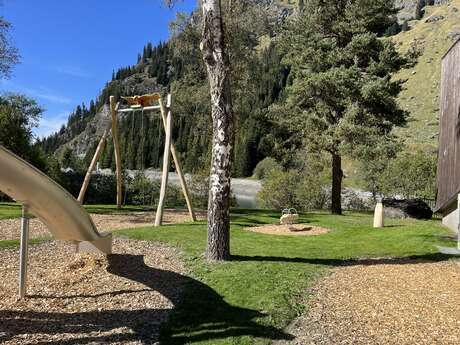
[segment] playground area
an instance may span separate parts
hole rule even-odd
[[[312,344],[322,345],[335,344],[398,344],[402,345],[423,344],[434,344],[453,345],[459,343],[458,322],[460,314],[460,288],[458,282],[460,278],[460,261],[447,261],[435,262],[424,260],[395,260],[375,259],[355,263],[335,269],[332,274],[323,279],[309,291],[312,297],[308,304],[310,310],[292,324],[288,330],[296,337],[295,341],[278,343],[299,345]]]
[[[105,214],[97,213],[90,213],[90,216],[97,228],[103,231],[116,231],[116,230],[133,228],[151,226],[155,220],[155,212],[127,212],[119,211]],[[0,219],[0,240],[17,240],[20,236],[20,224],[21,220],[18,218],[10,218],[6,219]],[[164,210],[164,224],[171,224],[189,222],[189,215],[185,210],[171,209]],[[30,219],[30,229],[29,236],[34,239],[39,238],[47,238],[52,236],[45,224],[37,218]],[[206,215],[204,211],[196,211],[197,220],[204,220]]]
[[[92,343],[231,344],[330,344],[334,342],[364,344],[456,344],[459,340],[456,321],[460,318],[460,287],[456,283],[460,277],[460,262],[455,258],[437,253],[436,245],[455,246],[455,237],[437,221],[389,220],[383,229],[373,229],[371,214],[350,213],[338,218],[323,212],[300,214],[301,226],[329,230],[315,236],[279,236],[247,230],[259,227],[278,227],[279,213],[265,210],[233,210],[231,223],[232,259],[227,264],[210,263],[203,258],[207,224],[200,222],[170,223],[163,227],[143,226],[115,231],[111,255],[75,253],[75,247],[69,243],[51,240],[39,241],[29,247],[29,267],[27,297],[21,300],[17,299],[19,258],[17,245],[0,239],[0,273],[3,278],[0,284],[0,342],[7,344],[40,343],[54,344],[69,343]],[[141,214],[151,220],[152,213],[124,210],[124,217],[142,220]],[[95,220],[121,216],[114,214],[92,214]]]
[[[5,344],[46,343],[48,344],[77,343],[151,343],[158,341],[160,324],[165,322],[173,307],[186,280],[182,275],[186,272],[184,265],[178,258],[177,250],[157,243],[128,240],[115,240],[113,244],[113,254],[109,257],[102,255],[74,254],[74,246],[68,244],[49,241],[30,247],[28,298],[17,301],[17,275],[17,249],[0,249],[0,343]]]

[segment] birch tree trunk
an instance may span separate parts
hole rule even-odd
[[[225,45],[223,23],[220,0],[202,0],[203,25],[202,40],[200,46],[207,71],[210,89],[213,130],[209,197],[208,208],[208,232],[206,252],[207,260],[225,260],[230,258],[230,235],[229,231],[230,221],[229,211],[232,156],[234,136],[234,124],[229,73],[229,60]]]

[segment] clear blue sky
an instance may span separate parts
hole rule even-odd
[[[177,11],[191,12],[196,5],[196,0],[187,0],[171,9],[162,4],[162,0],[133,0],[129,1],[89,0],[1,0],[0,14],[13,24],[12,40],[22,56],[21,62],[15,69],[11,79],[1,81],[1,91],[21,92],[36,99],[46,110],[39,127],[35,132],[37,136],[47,135],[59,129],[66,120],[68,115],[77,105],[95,98],[106,82],[110,80],[113,70],[136,63],[137,54],[142,52],[143,46],[149,41],[155,44],[168,38],[168,22],[174,18]]]

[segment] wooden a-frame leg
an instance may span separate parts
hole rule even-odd
[[[116,171],[117,193],[117,209],[121,208],[122,202],[122,182],[121,161],[120,148],[119,144],[118,131],[118,126],[117,111],[118,105],[115,104],[115,100],[114,96],[110,96],[110,107],[112,119],[112,134],[114,146],[115,155]]]
[[[168,111],[166,119],[165,134],[165,145],[163,159],[163,164],[161,184],[159,200],[157,208],[156,216],[155,221],[155,226],[162,226],[163,213],[165,201],[168,178],[170,158],[171,139],[172,127],[172,116],[170,108],[168,107]],[[169,95],[168,97],[168,104],[169,106]]]
[[[110,121],[103,134],[96,149],[95,153],[89,166],[79,193],[78,201],[83,204],[84,199],[91,177],[92,173],[94,170],[104,149],[105,142],[111,129],[111,121]]]
[[[173,142],[171,139],[171,152],[176,170],[179,177],[180,182],[183,194],[186,201],[190,217],[192,221],[196,221],[196,217],[193,206],[190,196],[185,177],[182,171],[179,159]],[[163,103],[161,99],[159,101],[162,120],[165,131],[166,131],[166,110]]]

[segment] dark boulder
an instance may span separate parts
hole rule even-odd
[[[433,212],[427,203],[420,199],[408,199],[404,200],[390,199],[384,199],[383,201],[385,217],[392,218],[413,218],[421,220],[428,220],[432,218]]]

